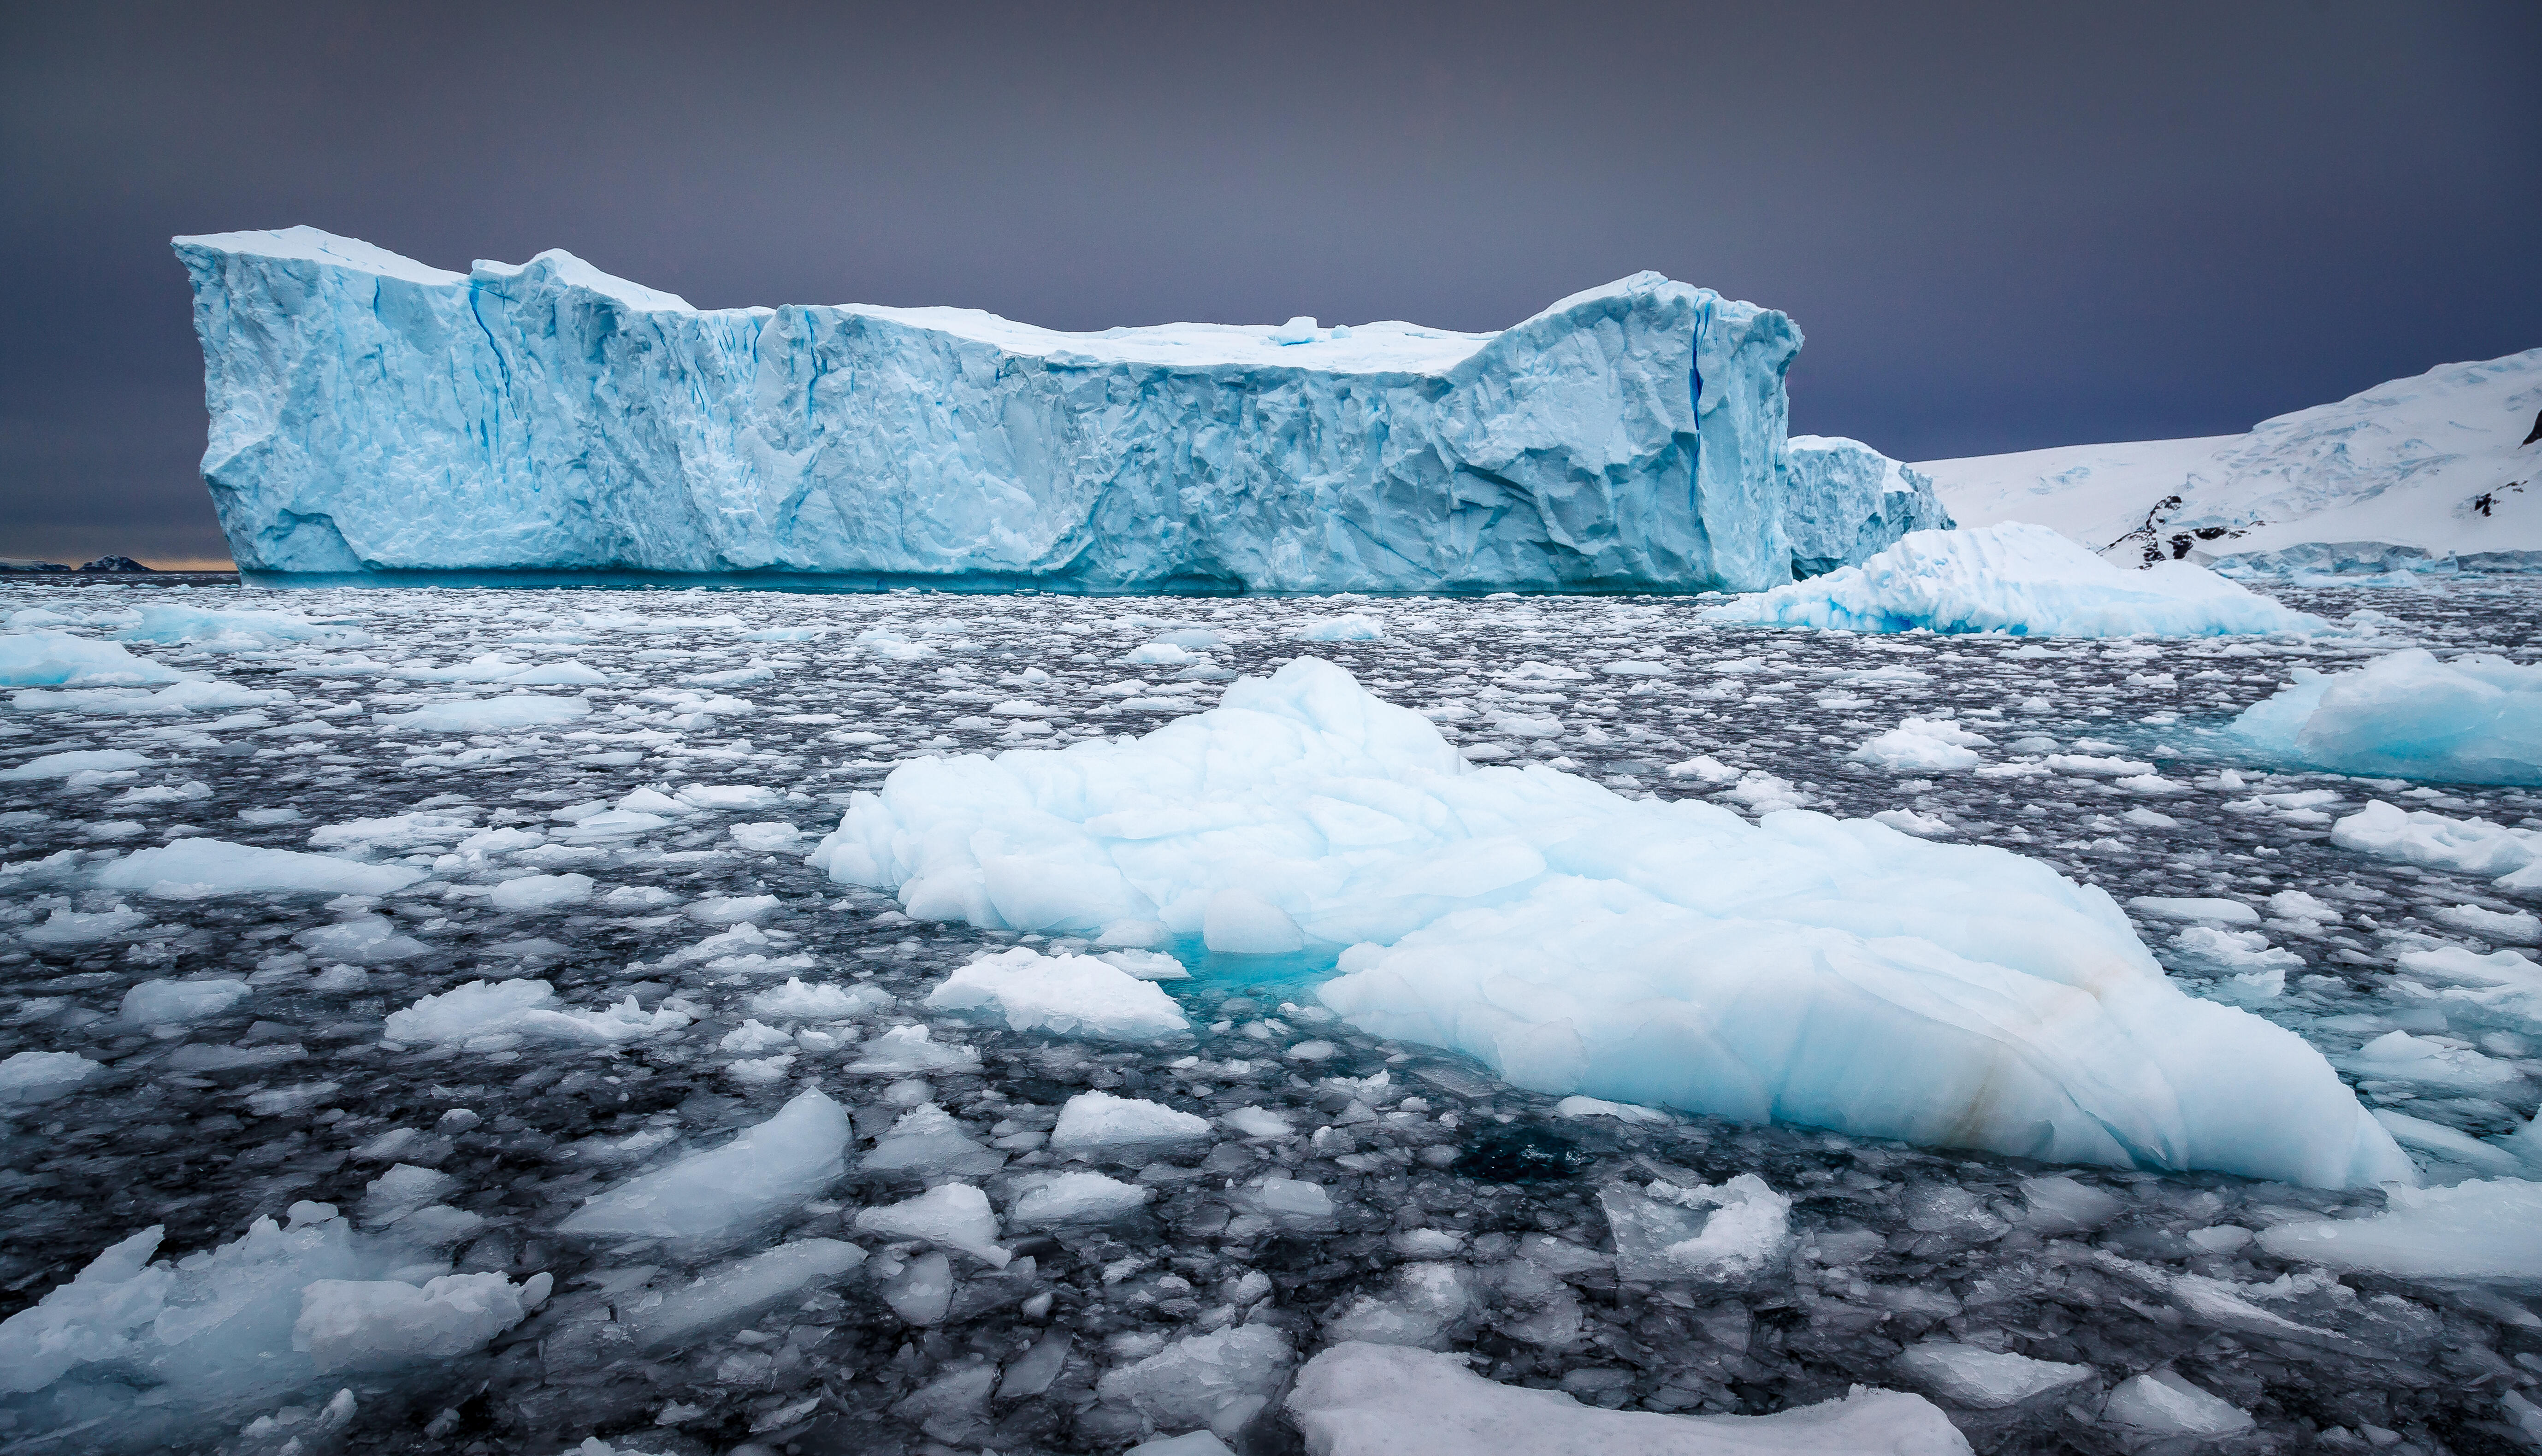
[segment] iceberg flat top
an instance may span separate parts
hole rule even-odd
[[[1079,332],[1047,328],[965,308],[840,305],[843,313],[887,320],[992,345],[1011,354],[1070,362],[1149,364],[1202,368],[1229,366],[1308,368],[1326,372],[1445,374],[1498,335],[1497,331],[1459,332],[1391,320],[1332,328],[1176,323]],[[611,275],[564,250],[548,250],[522,265],[479,258],[468,273],[448,272],[363,242],[303,225],[281,230],[257,230],[175,238],[176,246],[275,258],[303,260],[418,283],[443,284],[513,279],[542,262],[554,268],[560,279],[643,311],[754,314],[771,310],[698,311],[683,298]],[[1636,288],[1675,287],[1657,273],[1644,273],[1568,296],[1543,312],[1549,314]]]

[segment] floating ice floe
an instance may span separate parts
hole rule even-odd
[[[0,1405],[14,1439],[82,1450],[155,1450],[185,1444],[207,1423],[237,1423],[335,1371],[360,1370],[376,1376],[434,1371],[517,1324],[547,1298],[553,1278],[542,1272],[516,1284],[498,1273],[422,1274],[412,1244],[357,1234],[332,1205],[303,1201],[290,1206],[287,1225],[260,1217],[240,1239],[181,1260],[152,1262],[164,1231],[151,1227],[106,1249],[73,1278],[0,1324]],[[316,1386],[321,1403],[333,1384]]]
[[[1129,1040],[1150,1040],[1189,1030],[1189,1023],[1171,998],[1151,982],[1135,977],[1102,958],[1077,955],[1046,956],[1028,947],[1017,947],[979,959],[955,971],[929,995],[926,1003],[935,1010],[986,1013],[1000,1017],[1011,1031],[1045,1030],[1058,1035]]]
[[[2001,849],[1927,843],[1879,824],[1771,812],[1755,825],[1709,803],[1632,799],[1550,767],[1470,767],[1421,715],[1379,701],[1332,664],[1300,658],[1271,678],[1234,683],[1220,705],[1132,741],[918,762],[896,769],[878,793],[859,794],[812,860],[840,881],[896,889],[912,915],[1050,932],[1152,920],[1227,952],[1308,951],[1339,960],[1319,998],[1366,1031],[1468,1052],[1528,1088],[2065,1161],[2228,1171],[2335,1187],[2416,1177],[2408,1158],[2300,1038],[2243,1011],[2190,997],[2164,976],[2108,896]]]
[[[2386,1212],[2368,1217],[2280,1223],[2259,1232],[2260,1247],[2280,1258],[2312,1263],[2347,1272],[2381,1274],[2405,1277],[2504,1284],[2542,1293],[2542,1183],[2505,1178],[2466,1182],[2443,1188],[2394,1190]]]
[[[210,682],[187,680],[161,689],[106,687],[54,690],[31,689],[12,694],[11,705],[21,711],[59,711],[101,716],[156,716],[262,707],[291,702],[295,696],[287,691],[249,689],[227,681]]]
[[[443,992],[426,995],[387,1018],[383,1032],[390,1040],[410,1044],[460,1046],[476,1051],[507,1050],[526,1037],[596,1045],[625,1041],[683,1028],[695,1020],[692,1009],[670,997],[649,1014],[641,1009],[635,995],[595,1011],[561,1010],[551,983],[537,979],[498,982],[473,981]]]
[[[487,733],[563,724],[589,716],[591,706],[581,698],[522,693],[429,704],[408,712],[376,715],[375,720],[385,728],[441,733]]]
[[[2542,784],[2542,666],[2522,666],[2499,656],[2474,655],[2443,661],[2416,648],[2386,655],[2351,672],[2328,674],[2297,667],[2292,686],[2241,712],[2230,731],[2274,762],[2348,772],[2464,783]]]
[[[320,854],[242,844],[194,836],[162,846],[143,849],[108,863],[97,871],[96,882],[104,888],[140,891],[165,898],[189,899],[219,895],[268,893],[391,894],[426,877],[424,871],[401,864],[371,864]]]
[[[2493,880],[2503,890],[2542,895],[2542,831],[2510,828],[2478,818],[2459,820],[2429,811],[2406,811],[2383,800],[2372,800],[2358,813],[2339,819],[2332,828],[2331,840],[2342,847]]]
[[[651,1237],[710,1244],[735,1241],[779,1219],[826,1190],[843,1175],[852,1132],[846,1111],[818,1090],[801,1091],[772,1118],[747,1128],[720,1147],[687,1156],[661,1170],[640,1176],[595,1197],[558,1225],[560,1233],[590,1237]]]
[[[1540,1453],[1608,1452],[1647,1456],[1948,1456],[1971,1449],[1943,1412],[1916,1394],[1859,1388],[1840,1398],[1764,1417],[1701,1417],[1603,1410],[1558,1391],[1498,1384],[1473,1371],[1459,1355],[1353,1341],[1321,1351],[1302,1369],[1285,1403],[1314,1456],[1466,1456],[1483,1451]]]
[[[0,1062],[0,1106],[45,1102],[70,1092],[106,1070],[103,1065],[74,1052],[18,1051]]]
[[[106,688],[178,683],[188,675],[132,653],[117,644],[60,632],[42,631],[31,633],[0,635],[0,686]]]
[[[2187,636],[2327,632],[2329,624],[2188,562],[2165,562],[2139,570],[2123,569],[2045,527],[2011,523],[1970,531],[1916,531],[1860,563],[1706,610],[1704,619],[1720,623],[1831,628],[1858,632],[2000,632],[2020,636]]]

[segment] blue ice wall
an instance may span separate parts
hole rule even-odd
[[[604,274],[564,253],[454,274],[306,228],[175,240],[193,285],[211,429],[203,470],[236,560],[262,579],[414,572],[775,573],[871,585],[1030,586],[1073,591],[1756,590],[1790,579],[1796,510],[1787,460],[1784,377],[1801,337],[1787,317],[1647,272],[1576,295],[1498,334],[1462,334],[1406,325],[1156,328],[1060,334],[966,310],[817,307],[709,311]]]

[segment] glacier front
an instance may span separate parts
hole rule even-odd
[[[458,573],[495,582],[554,574],[775,578],[851,588],[904,585],[1071,591],[1754,591],[1859,558],[1941,514],[1920,478],[1898,499],[1791,466],[1783,380],[1802,338],[1787,316],[1646,272],[1575,295],[1501,333],[1462,333],[1386,322],[1352,327],[1173,325],[1066,334],[955,308],[795,307],[710,311],[607,275],[563,252],[451,273],[310,227],[175,239],[192,281],[211,424],[203,471],[235,558],[252,581],[390,581],[411,573]]]

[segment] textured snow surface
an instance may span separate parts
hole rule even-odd
[[[1713,621],[1879,632],[1999,632],[2033,637],[2182,636],[2317,631],[2326,624],[2193,564],[2169,561],[2138,571],[2122,570],[2043,526],[2005,524],[1977,529],[1916,532],[1860,563],[1711,609],[1705,615]]]
[[[1297,1451],[1285,1381],[1353,1340],[1458,1358],[1476,1390],[1607,1421],[1787,1417],[1861,1387],[1918,1394],[1980,1450],[2507,1450],[2541,1391],[2518,1189],[2542,1180],[2542,787],[2355,776],[2266,757],[2226,728],[2306,669],[2337,676],[2408,648],[2535,664],[2542,595],[2523,578],[2458,576],[2396,589],[2283,585],[2285,605],[2341,625],[2333,635],[2094,639],[1799,632],[1710,623],[1683,598],[1118,599],[741,593],[211,589],[146,581],[0,583],[0,622],[119,646],[178,682],[3,692],[0,852],[0,1370],[46,1370],[18,1340],[105,1352],[0,1399],[0,1441],[33,1451],[717,1456],[724,1451]],[[1371,1033],[1322,1002],[1338,952],[1279,898],[1288,864],[1334,857],[1302,829],[1266,872],[1239,871],[1174,928],[1157,912],[1036,932],[927,918],[802,862],[853,800],[925,760],[1139,740],[1308,652],[1434,726],[1455,783],[1550,782],[1612,826],[1718,809],[1741,855],[1786,817],[1902,826],[1930,848],[2001,852],[2096,897],[2193,1003],[2244,1012],[2302,1040],[2397,1143],[2430,1195],[2028,1159],[1522,1087],[1452,1047]],[[1023,948],[1043,964],[1088,958],[1172,999],[1182,1031],[1096,1038],[928,1003],[962,969]],[[407,715],[520,691],[588,704],[567,722],[444,733]],[[293,1341],[314,1284],[362,1286],[335,1309],[363,1361],[330,1373]],[[1676,877],[1743,896],[1782,863]],[[1540,1012],[1540,983],[1488,986],[1495,1015]],[[294,873],[213,884],[250,850]],[[1344,616],[1376,630],[1308,647],[1304,629]],[[673,1231],[566,1228],[588,1208]],[[898,1209],[914,1233],[858,1232],[861,1215]],[[203,876],[171,881],[164,850],[204,856]],[[1234,786],[1259,777],[1252,754],[1212,764]],[[390,1035],[447,1010],[454,1038]],[[2224,1441],[2129,1422],[2186,1420]]]
[[[1947,1456],[1970,1448],[1942,1412],[1914,1394],[1860,1389],[1833,1401],[1765,1418],[1684,1417],[1598,1410],[1563,1393],[1494,1384],[1452,1355],[1355,1342],[1328,1348],[1306,1365],[1287,1401],[1313,1456],[1462,1456],[1483,1450],[1515,1456],[1744,1456],[1748,1453],[1809,1453],[1813,1456]]]
[[[1816,575],[1866,559],[1909,532],[1951,528],[1953,523],[1936,497],[1929,477],[1849,438],[1803,435],[1789,438],[1789,490],[1786,523],[1796,576]]]
[[[2363,775],[2389,775],[2435,781],[2542,784],[2542,669],[2489,654],[2442,661],[2416,647],[2379,658],[2356,670],[2333,675],[2299,668],[2292,687],[2239,714],[2232,728],[2261,752],[2291,763]]]
[[[912,914],[1018,931],[1089,931],[1121,920],[1153,920],[1224,952],[1338,951],[1340,976],[1320,989],[1322,1001],[1367,1031],[1466,1052],[1526,1087],[2065,1161],[2236,1171],[2336,1187],[2411,1176],[2407,1159],[2301,1041],[2252,1015],[2187,997],[2166,979],[2108,899],[2000,849],[1927,844],[1883,825],[1792,812],[1753,825],[1720,807],[1633,800],[1558,769],[1468,766],[1423,716],[1379,700],[1331,663],[1302,657],[1266,680],[1239,680],[1220,704],[1136,741],[918,763],[858,799],[812,858],[842,882],[894,890]]]
[[[2491,360],[2450,364],[2363,391],[2350,399],[2269,419],[2242,436],[2063,447],[2006,455],[1927,462],[1913,468],[1932,476],[1942,501],[1964,527],[2018,521],[2045,525],[2127,563],[2186,556],[2237,572],[2354,574],[2469,569],[2530,570],[2542,565],[2542,442],[2524,443],[2542,409],[2542,348]]]
[[[203,470],[235,557],[250,572],[320,577],[412,569],[814,573],[865,584],[897,580],[1088,590],[1759,589],[1790,578],[1794,518],[1813,555],[1857,556],[1939,517],[1928,491],[1786,471],[1784,376],[1801,336],[1785,316],[1646,272],[1581,293],[1499,334],[1455,334],[1386,322],[1338,329],[1182,325],[1068,335],[962,310],[815,307],[700,312],[556,253],[451,275],[306,228],[176,239],[193,284],[213,426]]]

